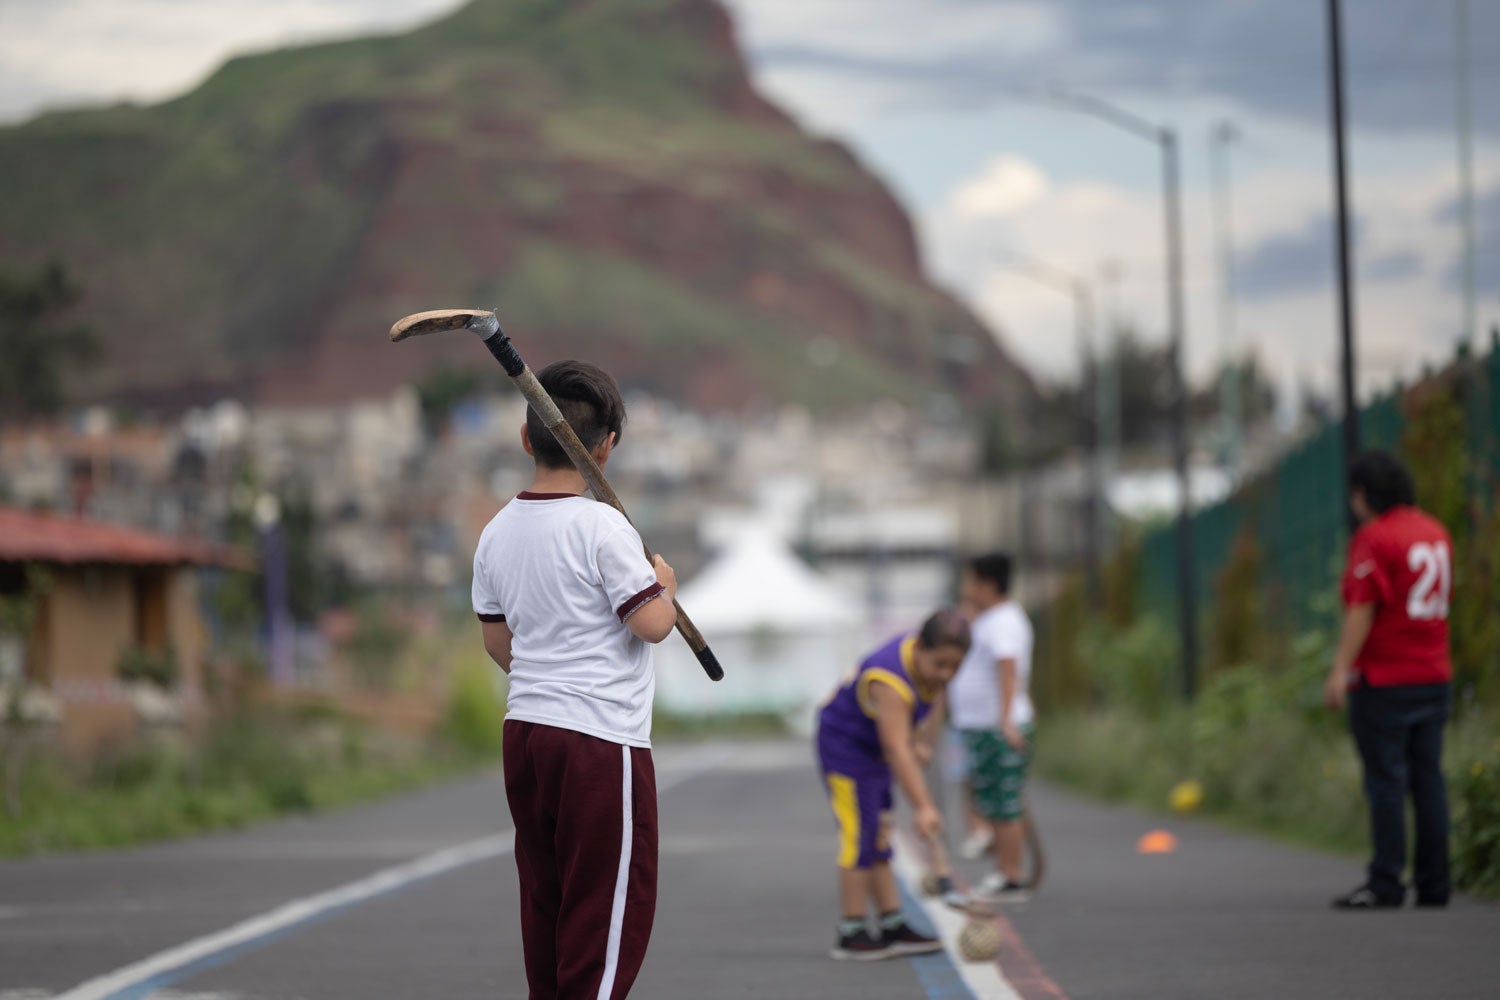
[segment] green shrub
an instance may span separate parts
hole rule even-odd
[[[180,674],[180,667],[174,650],[170,647],[155,652],[138,646],[133,646],[122,652],[116,667],[116,675],[122,681],[128,683],[142,682],[151,684],[166,692],[176,688]]]
[[[1215,598],[1211,610],[1209,665],[1212,670],[1222,670],[1261,660],[1264,644],[1264,619],[1261,596],[1262,551],[1254,532],[1246,527],[1236,538],[1227,561],[1218,575]]]
[[[1105,707],[1127,710],[1151,717],[1176,704],[1178,686],[1176,682],[1177,652],[1175,635],[1162,620],[1153,616],[1141,618],[1124,630],[1113,632],[1092,624],[1079,630],[1078,647],[1095,701]]]
[[[444,728],[445,735],[454,746],[463,752],[480,757],[496,757],[501,753],[504,704],[495,684],[494,667],[486,667],[486,661],[466,663],[455,672]]]
[[[1453,853],[1453,872],[1456,885],[1491,896],[1500,896],[1500,740],[1496,740],[1486,757],[1478,757],[1461,764],[1450,784],[1454,804]]]

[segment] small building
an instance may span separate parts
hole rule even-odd
[[[59,710],[59,735],[63,748],[79,754],[132,740],[140,729],[141,713],[118,674],[122,658],[133,651],[174,657],[179,669],[178,702],[188,725],[202,716],[202,674],[210,646],[207,626],[200,609],[197,574],[199,567],[252,568],[248,556],[233,548],[70,517],[0,507],[0,601],[29,605],[27,634],[0,636],[0,688],[24,682],[48,693]]]

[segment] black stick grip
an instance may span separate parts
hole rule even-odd
[[[709,646],[705,645],[700,650],[696,650],[695,654],[702,667],[711,681],[721,681],[725,673]]]
[[[496,333],[484,340],[484,344],[510,377],[515,378],[519,376],[525,368],[525,363],[516,350],[508,337],[503,331],[497,329]]]

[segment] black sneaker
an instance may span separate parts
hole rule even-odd
[[[943,945],[939,939],[922,934],[912,928],[909,924],[903,923],[897,928],[884,930],[883,943],[897,955],[916,955],[942,951]]]
[[[1446,908],[1449,904],[1449,898],[1446,896],[1423,896],[1419,895],[1414,904],[1416,908],[1439,909]]]
[[[837,945],[829,952],[832,959],[863,961],[886,959],[898,953],[884,940],[874,938],[867,929],[862,929],[854,933],[841,936]]]
[[[1360,910],[1394,908],[1399,908],[1403,901],[1400,897],[1381,896],[1368,886],[1364,885],[1332,901],[1333,908],[1341,910]]]

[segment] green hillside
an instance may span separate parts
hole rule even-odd
[[[836,144],[811,139],[752,89],[724,11],[710,0],[479,0],[444,19],[408,34],[311,46],[232,59],[193,92],[161,105],[51,114],[0,132],[0,265],[60,258],[88,292],[84,318],[103,334],[109,358],[82,383],[87,396],[185,401],[224,393],[322,401],[380,392],[413,375],[414,356],[376,356],[368,343],[404,312],[450,304],[498,305],[511,328],[554,353],[601,355],[631,380],[711,406],[789,398],[840,406],[880,393],[914,398],[941,381],[974,395],[1030,396],[1029,384],[969,314],[923,279],[909,223],[887,190]],[[840,344],[836,363],[812,378],[792,376],[813,337]],[[697,374],[719,389],[703,400],[682,389]],[[964,372],[942,371],[941,357],[978,358]]]

